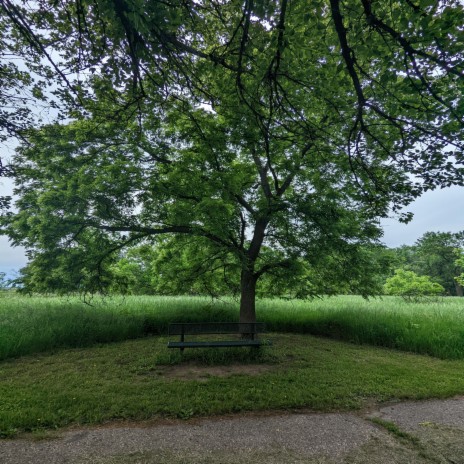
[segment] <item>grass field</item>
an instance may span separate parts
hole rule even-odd
[[[239,307],[231,301],[212,301],[204,298],[165,298],[141,297],[94,299],[90,306],[75,298],[29,298],[3,293],[0,303],[0,436],[9,437],[25,431],[41,431],[73,424],[95,424],[107,421],[194,417],[247,411],[309,408],[320,411],[353,409],[368,404],[392,399],[446,397],[464,393],[464,299],[447,299],[431,304],[407,304],[395,298],[368,301],[355,297],[341,297],[303,302],[299,301],[263,300],[258,303],[258,318],[266,323],[274,346],[255,352],[248,349],[224,350],[186,350],[183,356],[166,348],[166,325],[172,321],[237,321]],[[368,345],[381,345],[397,349],[393,350]],[[317,337],[310,334],[328,336],[339,340]]]
[[[393,399],[420,399],[432,397],[447,397],[464,393],[464,360],[444,360],[380,348],[362,346],[300,334],[269,334],[275,345],[250,358],[248,349],[230,351],[186,350],[182,360],[179,353],[167,353],[166,337],[154,337],[25,357],[0,362],[0,436],[11,437],[22,432],[48,430],[70,425],[95,424],[111,421],[175,418],[183,419],[247,411],[312,409],[317,411],[350,410]]]
[[[232,300],[212,301],[206,298],[180,297],[136,297],[94,298],[89,306],[77,298],[39,297],[21,297],[9,294],[0,295],[0,360],[35,353],[65,348],[83,347],[95,344],[119,341],[153,335],[166,335],[168,323],[174,321],[238,321],[238,304]],[[407,303],[400,298],[386,297],[367,301],[357,296],[342,296],[308,301],[262,300],[257,303],[258,319],[265,322],[269,331],[312,334],[339,339],[355,343],[386,347],[448,359],[464,359],[464,298],[445,298],[437,302]]]

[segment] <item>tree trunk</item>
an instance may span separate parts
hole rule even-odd
[[[255,302],[257,277],[255,276],[253,272],[246,270],[242,270],[241,277],[241,290],[240,309],[240,313],[239,322],[243,323],[247,323],[256,322]]]
[[[252,323],[256,322],[255,303],[256,291],[256,287],[258,276],[255,272],[255,264],[260,252],[260,251],[265,235],[266,228],[269,221],[268,217],[264,217],[257,220],[255,225],[252,239],[247,254],[245,263],[242,263],[241,280],[241,289],[240,312],[239,322],[244,323]]]
[[[457,282],[455,282],[456,294],[457,296],[462,297],[464,296],[463,286],[461,285]]]

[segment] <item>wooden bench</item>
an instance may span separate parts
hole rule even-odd
[[[222,323],[171,323],[169,326],[169,336],[180,335],[180,341],[168,341],[168,348],[179,348],[182,352],[185,348],[226,347],[241,347],[246,346],[258,348],[263,345],[272,345],[271,341],[257,338],[259,334],[264,333],[265,327],[264,323],[239,323],[226,322]],[[192,340],[186,341],[184,336],[200,336],[205,335],[226,334],[234,335],[236,339],[220,340]]]

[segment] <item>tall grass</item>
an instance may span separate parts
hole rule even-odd
[[[119,297],[103,298],[95,297],[88,304],[77,297],[37,297],[15,296],[9,295],[0,296],[0,360],[32,353],[70,347],[81,347],[99,343],[113,342],[153,335],[166,333],[170,321],[234,320],[235,315],[230,304],[217,302],[211,305],[211,300],[206,298],[166,297]]]
[[[398,297],[388,297],[365,300],[356,296],[340,296],[306,302],[302,301],[280,302],[276,300],[262,300],[259,305],[259,311],[269,330],[284,332],[306,333],[340,339],[358,344],[381,346],[433,356],[445,359],[464,359],[464,298],[445,298],[435,301],[425,301],[421,303],[409,303]]]
[[[67,347],[80,347],[142,337],[148,335],[166,334],[168,322],[177,321],[193,322],[204,321],[238,321],[238,304],[231,300],[212,301],[208,298],[192,297],[130,297],[94,298],[89,306],[78,298],[40,297],[27,297],[7,294],[0,296],[0,360],[37,352],[54,350]],[[355,296],[342,296],[308,301],[262,300],[257,303],[258,320],[266,322],[268,331],[305,333],[341,339],[355,343],[382,346],[449,359],[464,359],[464,298],[447,298],[437,302],[407,303],[400,298],[388,297],[367,301]]]

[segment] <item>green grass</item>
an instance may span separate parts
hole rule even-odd
[[[90,306],[75,298],[41,297],[24,297],[8,294],[0,296],[0,381],[0,436],[7,437],[26,431],[43,431],[74,424],[93,424],[117,420],[140,420],[164,417],[187,419],[193,417],[248,411],[279,410],[306,408],[322,411],[355,409],[367,404],[394,399],[419,399],[464,394],[464,299],[448,298],[436,303],[409,304],[392,297],[368,301],[348,296],[307,301],[263,300],[258,302],[258,319],[266,322],[274,346],[257,351],[245,349],[225,350],[186,350],[184,354],[166,348],[167,324],[172,321],[238,321],[238,304],[230,300],[214,301],[204,298],[119,297],[106,299],[95,298]],[[350,343],[313,336],[308,334],[341,339]],[[386,346],[397,350],[391,350],[366,345]],[[405,351],[427,354],[435,357],[412,354]]]
[[[149,335],[166,333],[168,322],[182,319],[186,321],[228,319],[237,318],[230,304],[212,303],[206,298],[164,297],[93,298],[88,305],[77,297],[62,298],[58,297],[28,297],[9,295],[0,299],[0,360],[29,354],[65,348],[89,346],[96,343],[105,343],[143,337]]]
[[[464,359],[464,298],[450,297],[433,302],[413,303],[405,302],[401,297],[387,297],[372,299],[368,301],[356,296],[341,296],[308,302],[297,301],[284,304],[275,300],[264,300],[260,305],[260,312],[270,329],[287,332],[306,333],[345,340],[353,343],[387,347],[422,354],[426,354],[444,359]]]
[[[8,294],[0,296],[0,360],[29,354],[144,337],[155,334],[166,334],[168,323],[174,321],[238,321],[238,304],[231,300],[212,301],[207,298],[175,297],[135,297],[93,298],[90,307],[77,298],[41,297],[25,297]],[[264,321],[270,331],[314,334],[348,341],[353,343],[380,346],[429,355],[445,359],[464,359],[464,298],[445,298],[438,302],[406,303],[401,298],[389,297],[367,301],[355,296],[341,296],[307,301],[263,300],[257,302],[258,319]]]
[[[0,435],[7,437],[25,431],[56,428],[72,424],[94,424],[116,420],[141,420],[163,417],[187,419],[193,417],[232,413],[244,411],[309,409],[323,411],[355,409],[373,401],[385,401],[393,399],[420,399],[432,397],[447,397],[464,393],[464,360],[443,360],[379,348],[356,345],[299,334],[270,334],[275,346],[264,350],[254,359],[247,358],[247,349],[232,351],[186,350],[184,357],[167,351],[165,337],[158,336],[85,348],[63,350],[57,353],[29,356],[0,362]]]

